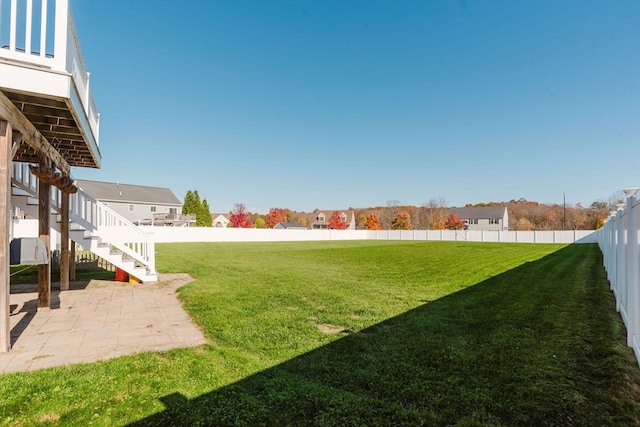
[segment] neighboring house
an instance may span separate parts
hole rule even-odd
[[[297,222],[280,222],[273,227],[275,229],[290,229],[301,230],[305,230],[308,228],[303,225]]]
[[[229,226],[230,220],[225,214],[219,214],[213,213],[211,214],[212,218],[212,226],[214,227],[221,228],[225,228]]]
[[[314,218],[314,220],[311,224],[311,229],[328,229],[329,225],[329,221],[331,216],[336,210],[328,210],[324,211],[318,211],[317,215]],[[349,210],[345,211],[338,210],[341,220],[347,224],[346,229],[351,230],[355,230],[356,228],[355,216],[354,212]],[[348,218],[350,213],[350,219]]]
[[[135,223],[144,223],[149,222],[158,214],[181,214],[182,204],[170,189],[155,187],[84,180],[77,180],[76,183],[78,187],[128,220]]]
[[[501,231],[508,230],[509,221],[507,208],[504,206],[492,206],[490,207],[475,207],[453,208],[449,208],[449,214],[454,213],[462,220],[466,222],[466,229],[470,230]]]

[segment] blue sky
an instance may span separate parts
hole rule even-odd
[[[168,187],[182,200],[187,190],[198,190],[215,212],[229,212],[237,201],[245,204],[250,212],[266,213],[271,206],[303,211],[386,206],[389,200],[419,207],[433,198],[445,199],[449,206],[523,198],[548,203],[573,204],[604,200],[625,187],[640,186],[640,2],[635,0],[593,1],[491,1],[339,1],[71,0],[76,26],[101,119],[100,144],[103,157],[101,170],[73,169],[74,178]]]

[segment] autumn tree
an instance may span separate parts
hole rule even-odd
[[[367,230],[381,230],[382,228],[379,221],[378,217],[374,214],[371,214],[366,217],[365,226],[363,227]]]
[[[366,229],[366,227],[367,215],[364,213],[360,213],[356,218],[356,229]]]
[[[437,199],[433,198],[423,206],[426,208],[425,217],[426,223],[422,225],[431,230],[441,230],[445,228],[445,224],[447,216],[446,213],[446,200],[442,198]]]
[[[394,216],[391,226],[391,229],[396,230],[412,230],[412,225],[411,221],[410,216],[407,212],[401,211]]]
[[[266,228],[267,226],[265,221],[264,218],[260,217],[257,217],[254,222],[253,225],[254,228]]]
[[[466,223],[458,217],[455,213],[451,213],[445,222],[445,228],[449,230],[460,230],[464,229]]]
[[[382,210],[379,210],[378,218],[379,218],[382,228],[387,229],[392,228],[393,221],[397,215],[400,210],[400,201],[396,200],[387,200],[386,205]]]
[[[334,229],[343,230],[347,228],[347,226],[346,222],[341,219],[339,211],[334,211],[329,220],[328,228],[330,229]]]
[[[522,217],[516,221],[516,225],[513,228],[514,231],[530,231],[534,229],[534,227],[530,220],[526,218]]]
[[[275,227],[278,223],[287,221],[287,215],[284,209],[280,208],[271,208],[265,219],[266,225],[269,229]]]
[[[237,203],[234,205],[234,209],[230,217],[230,222],[229,226],[236,228],[252,228],[252,223],[246,211],[245,205],[242,203]]]

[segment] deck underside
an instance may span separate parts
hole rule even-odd
[[[94,168],[99,167],[99,162],[95,157],[86,141],[86,137],[78,123],[77,119],[74,115],[70,101],[28,94],[2,89],[2,91],[22,113],[68,162],[70,166],[90,167]],[[36,151],[24,141],[17,150],[14,161],[35,163],[39,162]]]

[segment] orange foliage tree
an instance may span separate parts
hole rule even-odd
[[[373,214],[369,214],[366,218],[365,225],[365,229],[368,230],[380,230],[382,229],[378,218],[377,215]]]
[[[402,211],[397,213],[392,222],[391,227],[394,230],[412,230],[412,225],[411,221],[410,216],[407,212]]]
[[[281,208],[271,208],[266,216],[265,220],[267,228],[272,228],[276,225],[281,222],[287,222],[287,216],[285,210]]]
[[[347,228],[347,226],[346,222],[341,219],[339,211],[334,211],[329,220],[328,228],[331,229],[336,229],[343,230]]]
[[[448,218],[445,222],[445,228],[451,230],[459,230],[464,229],[465,225],[465,221],[461,220],[455,213],[451,213]]]

